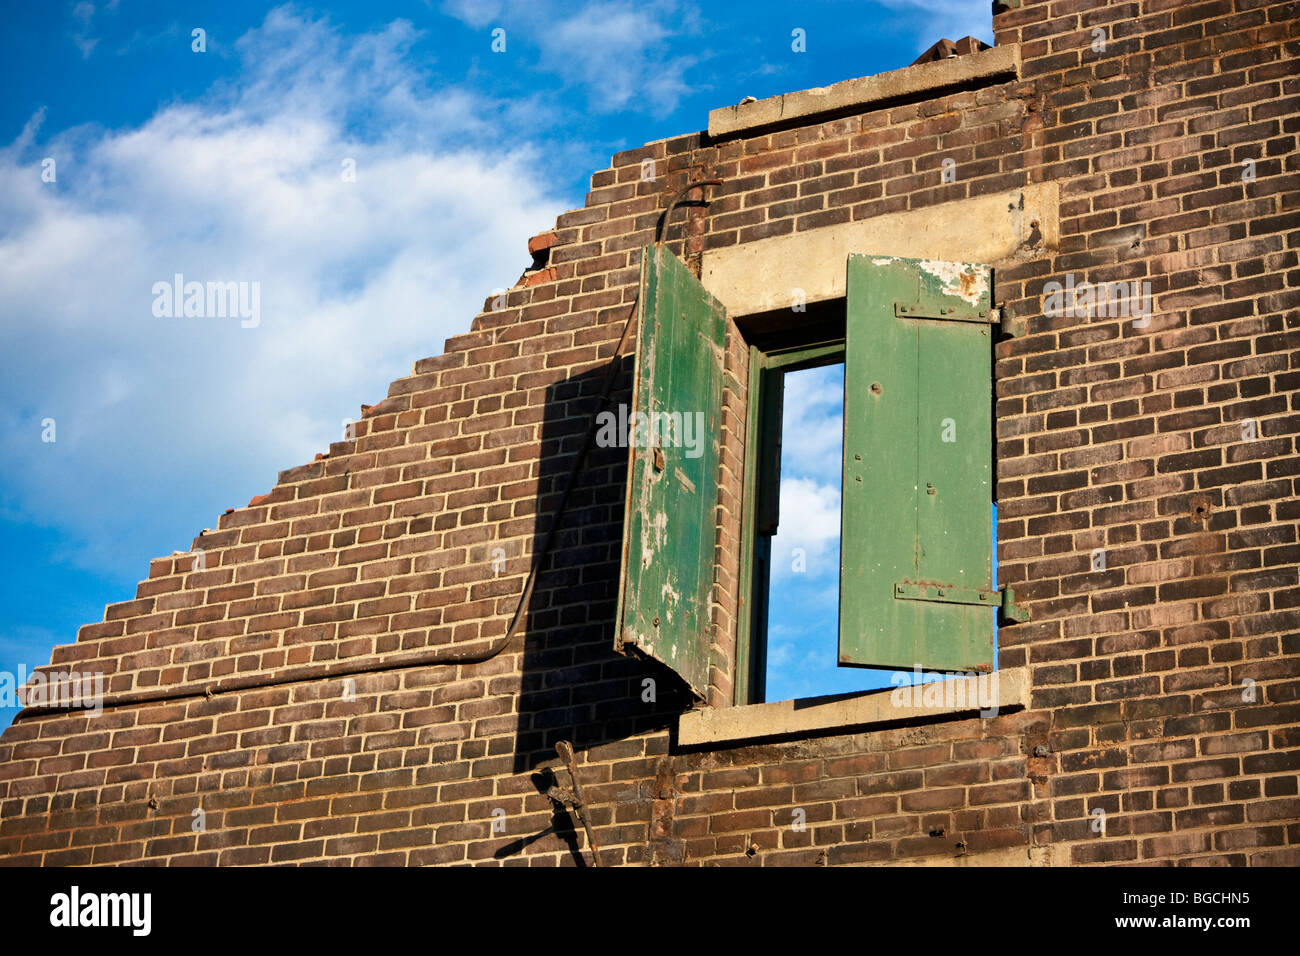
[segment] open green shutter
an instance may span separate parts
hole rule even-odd
[[[1001,599],[992,578],[991,275],[987,265],[855,255],[848,261],[839,656],[840,664],[911,670],[991,670],[993,665],[993,614]]]
[[[629,421],[635,426],[639,415],[648,426],[658,416],[668,437],[657,447],[630,440],[628,486],[615,649],[625,653],[631,650],[660,661],[678,673],[697,696],[704,698],[709,679],[712,587],[714,566],[725,312],[674,254],[660,247],[647,247],[643,252],[634,385]]]

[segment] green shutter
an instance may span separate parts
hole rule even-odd
[[[907,670],[991,670],[993,665],[993,615],[1000,598],[992,578],[991,273],[986,265],[856,255],[849,257],[847,287],[844,472],[842,514],[839,663]]]
[[[631,411],[646,416],[667,412],[674,427],[679,419],[684,429],[676,444],[666,440],[661,447],[641,447],[630,441],[627,504],[624,523],[623,562],[614,648],[652,657],[676,671],[698,697],[704,698],[709,679],[712,595],[715,548],[725,311],[675,255],[661,247],[647,247],[643,252],[634,385]],[[690,415],[697,454],[684,445],[686,415]],[[702,434],[693,424],[702,420]]]

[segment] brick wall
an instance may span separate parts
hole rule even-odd
[[[420,360],[326,457],[281,473],[278,484],[192,543],[204,553],[156,559],[136,593],[54,652],[55,668],[106,672],[111,705],[101,715],[24,713],[0,738],[0,859],[8,863],[268,863],[573,865],[587,847],[579,825],[548,798],[557,739],[571,739],[603,863],[838,864],[1037,848],[1056,862],[1300,864],[1300,621],[1298,312],[1296,135],[1300,4],[1256,2],[1031,0],[995,18],[998,45],[1021,44],[1021,78],[745,138],[679,137],[620,154],[593,176],[585,207],[562,215],[525,277],[433,358]],[[635,294],[640,258],[670,194],[704,176],[725,182],[667,229],[667,244],[697,266],[702,251],[1050,181],[1060,184],[1060,249],[1030,249],[997,267],[997,294],[1025,331],[996,345],[1000,575],[1034,617],[1000,633],[1000,666],[1030,668],[1031,706],[1015,713],[745,746],[689,749],[673,743],[675,719],[691,702],[665,669],[612,652],[626,466],[624,450],[595,448],[581,475],[516,641],[482,662],[429,664],[434,656],[488,648],[505,635]],[[710,704],[726,707],[732,693],[746,378],[744,342],[729,331]],[[1042,287],[1067,275],[1086,282],[1149,281],[1155,303],[1150,322],[1044,314]],[[942,159],[956,160],[957,181],[941,182]],[[657,700],[642,701],[644,677],[657,679]],[[614,400],[627,401],[626,369]]]

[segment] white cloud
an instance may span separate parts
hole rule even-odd
[[[627,107],[635,98],[645,98],[653,108],[667,113],[688,90],[682,74],[694,60],[684,56],[672,56],[668,49],[673,33],[668,15],[672,9],[662,4],[634,4],[619,2],[593,2],[539,35],[546,66],[570,73],[571,78],[587,86],[595,103],[602,109],[613,110]]]
[[[774,578],[792,577],[797,574],[811,579],[827,576],[838,579],[838,544],[840,533],[840,493],[838,487],[799,478],[787,478],[783,475],[780,490],[780,517],[778,531],[772,542],[771,558]],[[796,548],[802,551],[803,571],[796,570]]]
[[[497,0],[446,0],[442,5],[443,12],[475,28],[480,28],[486,26],[499,18],[503,9],[503,4]]]
[[[989,44],[993,43],[991,6],[988,0],[879,0],[886,6],[909,14],[909,20],[919,25],[916,33],[918,54],[942,38],[957,40],[969,35]],[[913,11],[920,11],[924,16],[916,17]]]
[[[81,52],[83,59],[89,59],[99,41],[98,37],[91,36],[96,15],[96,6],[86,0],[81,0],[71,6],[70,15],[76,29],[70,36],[73,42]],[[102,8],[112,13],[116,11],[119,0],[111,0]]]
[[[111,130],[80,127],[38,142],[39,115],[0,156],[0,431],[8,451],[7,510],[21,519],[57,526],[82,542],[77,563],[126,563],[143,577],[149,555],[138,552],[141,538],[160,539],[181,550],[225,508],[273,487],[276,471],[303,463],[341,437],[341,420],[383,397],[388,381],[410,372],[411,361],[441,352],[444,338],[465,331],[493,287],[511,285],[526,261],[526,237],[551,224],[563,207],[547,192],[536,153],[517,139],[518,128],[485,119],[503,111],[463,90],[433,90],[406,55],[415,32],[403,22],[348,40],[323,21],[304,20],[282,8],[238,43],[245,75],[199,102],[168,105],[139,127]],[[261,323],[242,329],[238,319],[154,318],[152,285],[179,273],[198,281],[260,282]],[[41,182],[41,157],[57,159],[57,182]],[[39,441],[44,417],[57,420],[57,442]],[[356,160],[356,182],[342,181],[343,159]]]
[[[788,477],[803,477],[839,486],[842,467],[843,418],[843,363],[789,373],[784,376],[781,471],[783,480]]]
[[[778,534],[772,540],[772,576],[779,581],[837,579],[840,526],[840,492],[842,465],[843,365],[839,364],[786,373],[784,379],[779,518]]]
[[[503,27],[507,32],[506,56],[519,55],[520,46],[537,48],[540,56],[537,66],[571,86],[582,86],[592,109],[605,113],[634,107],[662,116],[670,112],[691,88],[684,75],[698,58],[679,54],[681,38],[699,32],[697,12],[670,0],[590,0],[577,6],[544,0],[505,0],[484,5],[464,0],[446,0],[442,11],[476,29]]]

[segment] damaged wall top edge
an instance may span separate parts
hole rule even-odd
[[[818,115],[848,109],[995,77],[1020,77],[1020,48],[1016,43],[983,51],[840,82],[830,86],[795,92],[713,110],[709,113],[708,134],[712,137],[732,135],[797,119],[806,120]]]

